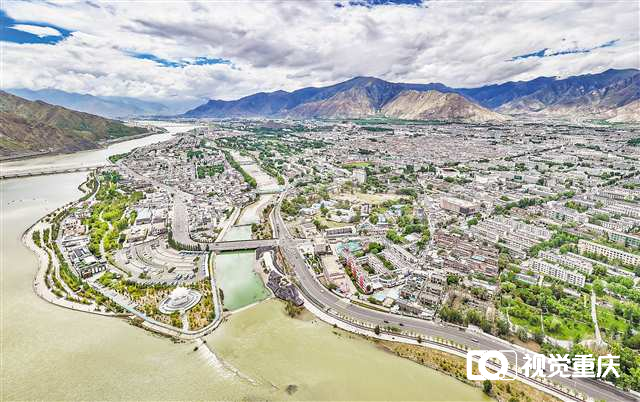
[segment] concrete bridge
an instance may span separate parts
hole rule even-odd
[[[259,194],[276,194],[280,193],[285,190],[280,186],[276,187],[272,187],[260,189],[256,191]]]
[[[45,175],[61,174],[88,171],[107,165],[104,163],[102,164],[97,164],[81,166],[64,168],[56,168],[36,170],[24,171],[8,172],[4,172],[0,173],[0,180],[15,178],[25,177],[29,177]]]
[[[272,247],[278,245],[278,239],[257,240],[247,240],[227,241],[212,243],[209,244],[209,250],[216,252],[231,251],[249,250],[256,249],[260,247]]]

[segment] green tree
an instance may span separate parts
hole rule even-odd
[[[484,380],[483,383],[483,392],[488,395],[491,395],[492,393],[492,385],[491,381],[487,380]]]
[[[376,213],[372,213],[371,215],[370,213],[369,220],[374,225],[378,223],[378,215]]]
[[[509,330],[509,325],[507,321],[503,319],[498,319],[496,322],[497,332],[499,336],[505,336],[509,335],[510,329]]]

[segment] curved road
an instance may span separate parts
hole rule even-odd
[[[287,260],[293,268],[299,281],[299,286],[315,300],[317,304],[322,303],[318,307],[327,312],[331,309],[345,316],[351,317],[359,321],[381,326],[400,326],[405,330],[428,336],[444,338],[466,346],[470,349],[483,350],[496,350],[513,349],[517,352],[519,363],[524,361],[524,354],[507,342],[498,340],[480,333],[467,333],[456,328],[443,325],[434,322],[373,310],[352,304],[326,289],[316,278],[314,274],[307,267],[302,256],[297,249],[295,241],[286,229],[280,211],[280,205],[285,193],[280,196],[275,212],[276,232],[279,239],[279,244]],[[572,388],[597,400],[616,401],[639,401],[633,395],[601,381],[585,378],[564,378],[556,376],[552,380],[568,388]]]

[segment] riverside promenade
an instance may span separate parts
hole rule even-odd
[[[67,309],[105,316],[122,316],[121,314],[117,314],[110,311],[102,310],[96,304],[86,304],[74,302],[57,296],[46,284],[46,278],[50,260],[49,255],[51,254],[51,262],[54,266],[58,266],[51,249],[49,254],[41,247],[37,246],[33,240],[32,236],[34,231],[38,230],[42,232],[51,226],[43,222],[39,221],[25,232],[22,237],[22,242],[31,250],[36,254],[39,264],[34,278],[33,285],[34,292],[41,298],[48,302]]]

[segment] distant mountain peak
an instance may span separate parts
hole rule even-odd
[[[457,120],[475,122],[497,121],[498,122],[507,120],[507,117],[482,107],[470,101],[461,95],[456,93],[445,93],[434,90],[422,91],[410,90],[406,90],[401,92],[382,108],[381,113],[385,116],[403,119],[418,120]]]
[[[497,113],[518,115],[553,116],[566,116],[591,118],[627,104],[640,98],[640,71],[633,69],[618,70],[610,69],[603,72],[563,78],[555,77],[540,77],[527,81],[508,82],[475,88],[452,88],[440,83],[418,84],[389,82],[372,76],[359,76],[325,87],[308,87],[293,91],[262,92],[231,101],[210,101],[186,113],[184,117],[290,117],[303,118],[358,117],[379,114],[395,98],[405,91],[403,104],[407,109],[406,114],[394,108],[397,115],[415,115],[420,107],[426,108],[427,97],[417,96],[414,92],[438,91],[443,94],[458,94],[471,104],[476,104],[479,109],[463,103],[458,97],[447,96],[438,98],[438,103],[445,100],[456,104],[443,107],[442,118],[466,119],[462,115],[468,113],[470,120],[477,119],[499,120],[504,117]],[[423,102],[422,106],[408,104],[408,99]],[[430,99],[435,101],[433,94]]]

